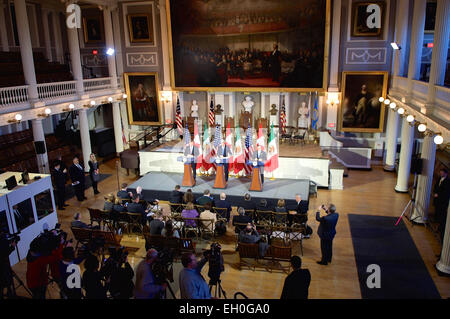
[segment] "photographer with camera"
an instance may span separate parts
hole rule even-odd
[[[158,251],[154,249],[149,249],[146,254],[146,258],[140,262],[136,268],[136,280],[135,284],[134,295],[136,299],[155,299],[160,297],[167,287],[167,283],[157,284],[155,277],[152,271],[152,267],[154,263],[158,257]]]
[[[208,285],[205,280],[201,274],[201,270],[206,263],[208,259],[204,258],[199,262],[197,262],[197,259],[194,253],[184,253],[181,258],[181,262],[184,267],[180,272],[179,277],[181,299],[211,299],[211,294]]]
[[[258,243],[258,245],[259,253],[260,257],[264,257],[265,254],[269,247],[269,245],[265,242],[263,240],[259,234],[257,230],[255,225],[251,223],[248,223],[245,229],[240,232],[239,236],[238,241],[244,243],[249,243],[251,244]]]
[[[116,249],[110,249],[110,257],[106,261],[101,270],[101,272],[105,279],[107,288],[114,299],[128,299],[133,296],[134,282],[133,284],[134,270],[128,262],[128,253],[123,246]]]
[[[316,262],[321,265],[326,265],[331,262],[332,258],[332,242],[336,234],[336,226],[338,219],[339,215],[336,211],[336,208],[334,204],[330,204],[328,208],[324,205],[319,206],[316,213],[316,220],[320,223],[318,229],[317,233],[321,241],[321,245],[322,259],[319,261]],[[321,216],[321,209],[325,211],[325,216]]]
[[[10,235],[6,230],[0,234],[0,299],[4,299],[4,290],[7,289],[6,296],[11,298],[16,293],[12,290],[13,280],[13,272],[10,265],[9,256],[14,250],[21,238],[16,234]]]

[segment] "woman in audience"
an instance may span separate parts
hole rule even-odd
[[[97,161],[95,154],[91,153],[93,154],[90,154],[90,159],[88,162],[90,168],[89,173],[92,184],[93,190],[94,190],[94,194],[99,194],[98,188],[97,187],[99,179],[99,164]]]
[[[172,220],[168,220],[165,225],[165,226],[162,231],[161,234],[163,237],[173,237],[180,238],[180,236],[178,230],[174,229]]]
[[[283,199],[279,199],[275,208],[275,212],[280,213],[286,213],[287,211],[285,205],[285,200]],[[276,214],[275,217],[275,222],[278,223],[286,223],[286,218],[288,217],[284,214]]]
[[[211,212],[212,204],[210,203],[206,203],[204,206],[205,210],[200,214],[200,218],[203,220],[202,223],[205,228],[206,229],[210,231],[214,232],[216,221],[217,223],[217,218],[215,213]]]
[[[189,203],[193,203],[195,198],[194,199],[194,194],[193,194],[191,189],[188,189],[184,195],[183,200],[185,204]]]
[[[106,289],[102,283],[102,275],[98,270],[99,266],[99,262],[96,256],[89,254],[84,263],[85,271],[82,278],[82,284],[84,289],[86,293],[85,298],[88,299],[106,299]]]
[[[196,209],[194,209],[194,206],[192,202],[188,202],[185,209],[182,211],[181,216],[184,218],[197,218],[199,215]],[[195,220],[186,220],[185,222],[185,226],[192,227],[197,227],[196,222]]]
[[[103,210],[110,213],[112,212],[114,206],[115,198],[114,194],[111,193],[106,196],[105,197],[105,201]]]

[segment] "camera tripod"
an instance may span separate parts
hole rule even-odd
[[[213,281],[210,280],[209,285],[210,294],[212,292],[212,288],[215,287],[214,290],[214,297],[222,298],[221,297],[222,293],[224,297],[224,299],[227,299],[226,294],[226,293],[222,287],[221,285],[221,281],[220,279],[216,281],[215,282],[214,284]]]
[[[419,215],[414,218],[413,219],[413,214],[415,206],[415,201],[417,186],[418,175],[416,172],[414,175],[414,184],[413,182],[411,197],[409,201],[405,207],[402,213],[395,224],[395,226],[397,226],[404,215],[407,216],[408,220],[413,224],[411,225],[418,224],[414,221],[421,217],[423,221],[423,215],[417,214]],[[409,207],[409,214],[405,215],[408,210]],[[425,225],[427,224],[424,220]],[[416,211],[418,211],[417,208]]]
[[[176,299],[174,292],[171,286],[170,287],[170,283],[166,280],[163,282],[167,284],[167,288],[169,291],[173,299]],[[167,295],[167,291],[165,290],[163,293],[163,298],[166,299]]]
[[[5,287],[1,287],[0,295],[0,299],[3,299],[5,295],[3,293],[4,288],[8,289],[7,290],[6,297],[10,298],[12,297],[13,298],[17,297],[16,290],[17,288],[22,287],[23,287],[26,292],[32,297],[32,293],[31,292],[17,274],[11,269],[10,270],[11,280],[11,284],[10,285]],[[14,278],[18,283],[17,287],[14,283],[14,282]]]

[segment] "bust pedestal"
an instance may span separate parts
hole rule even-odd
[[[249,127],[250,124],[250,128],[251,127],[253,123],[252,118],[252,114],[248,112],[241,111],[240,115],[239,126],[245,129]]]

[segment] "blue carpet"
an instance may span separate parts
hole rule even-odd
[[[371,216],[352,214],[348,215],[359,279],[362,299],[430,299],[441,298],[437,289],[402,219],[398,226],[394,225],[398,217]],[[380,266],[381,272],[381,287],[369,289],[366,282],[371,273],[366,272],[369,264],[376,264]]]

